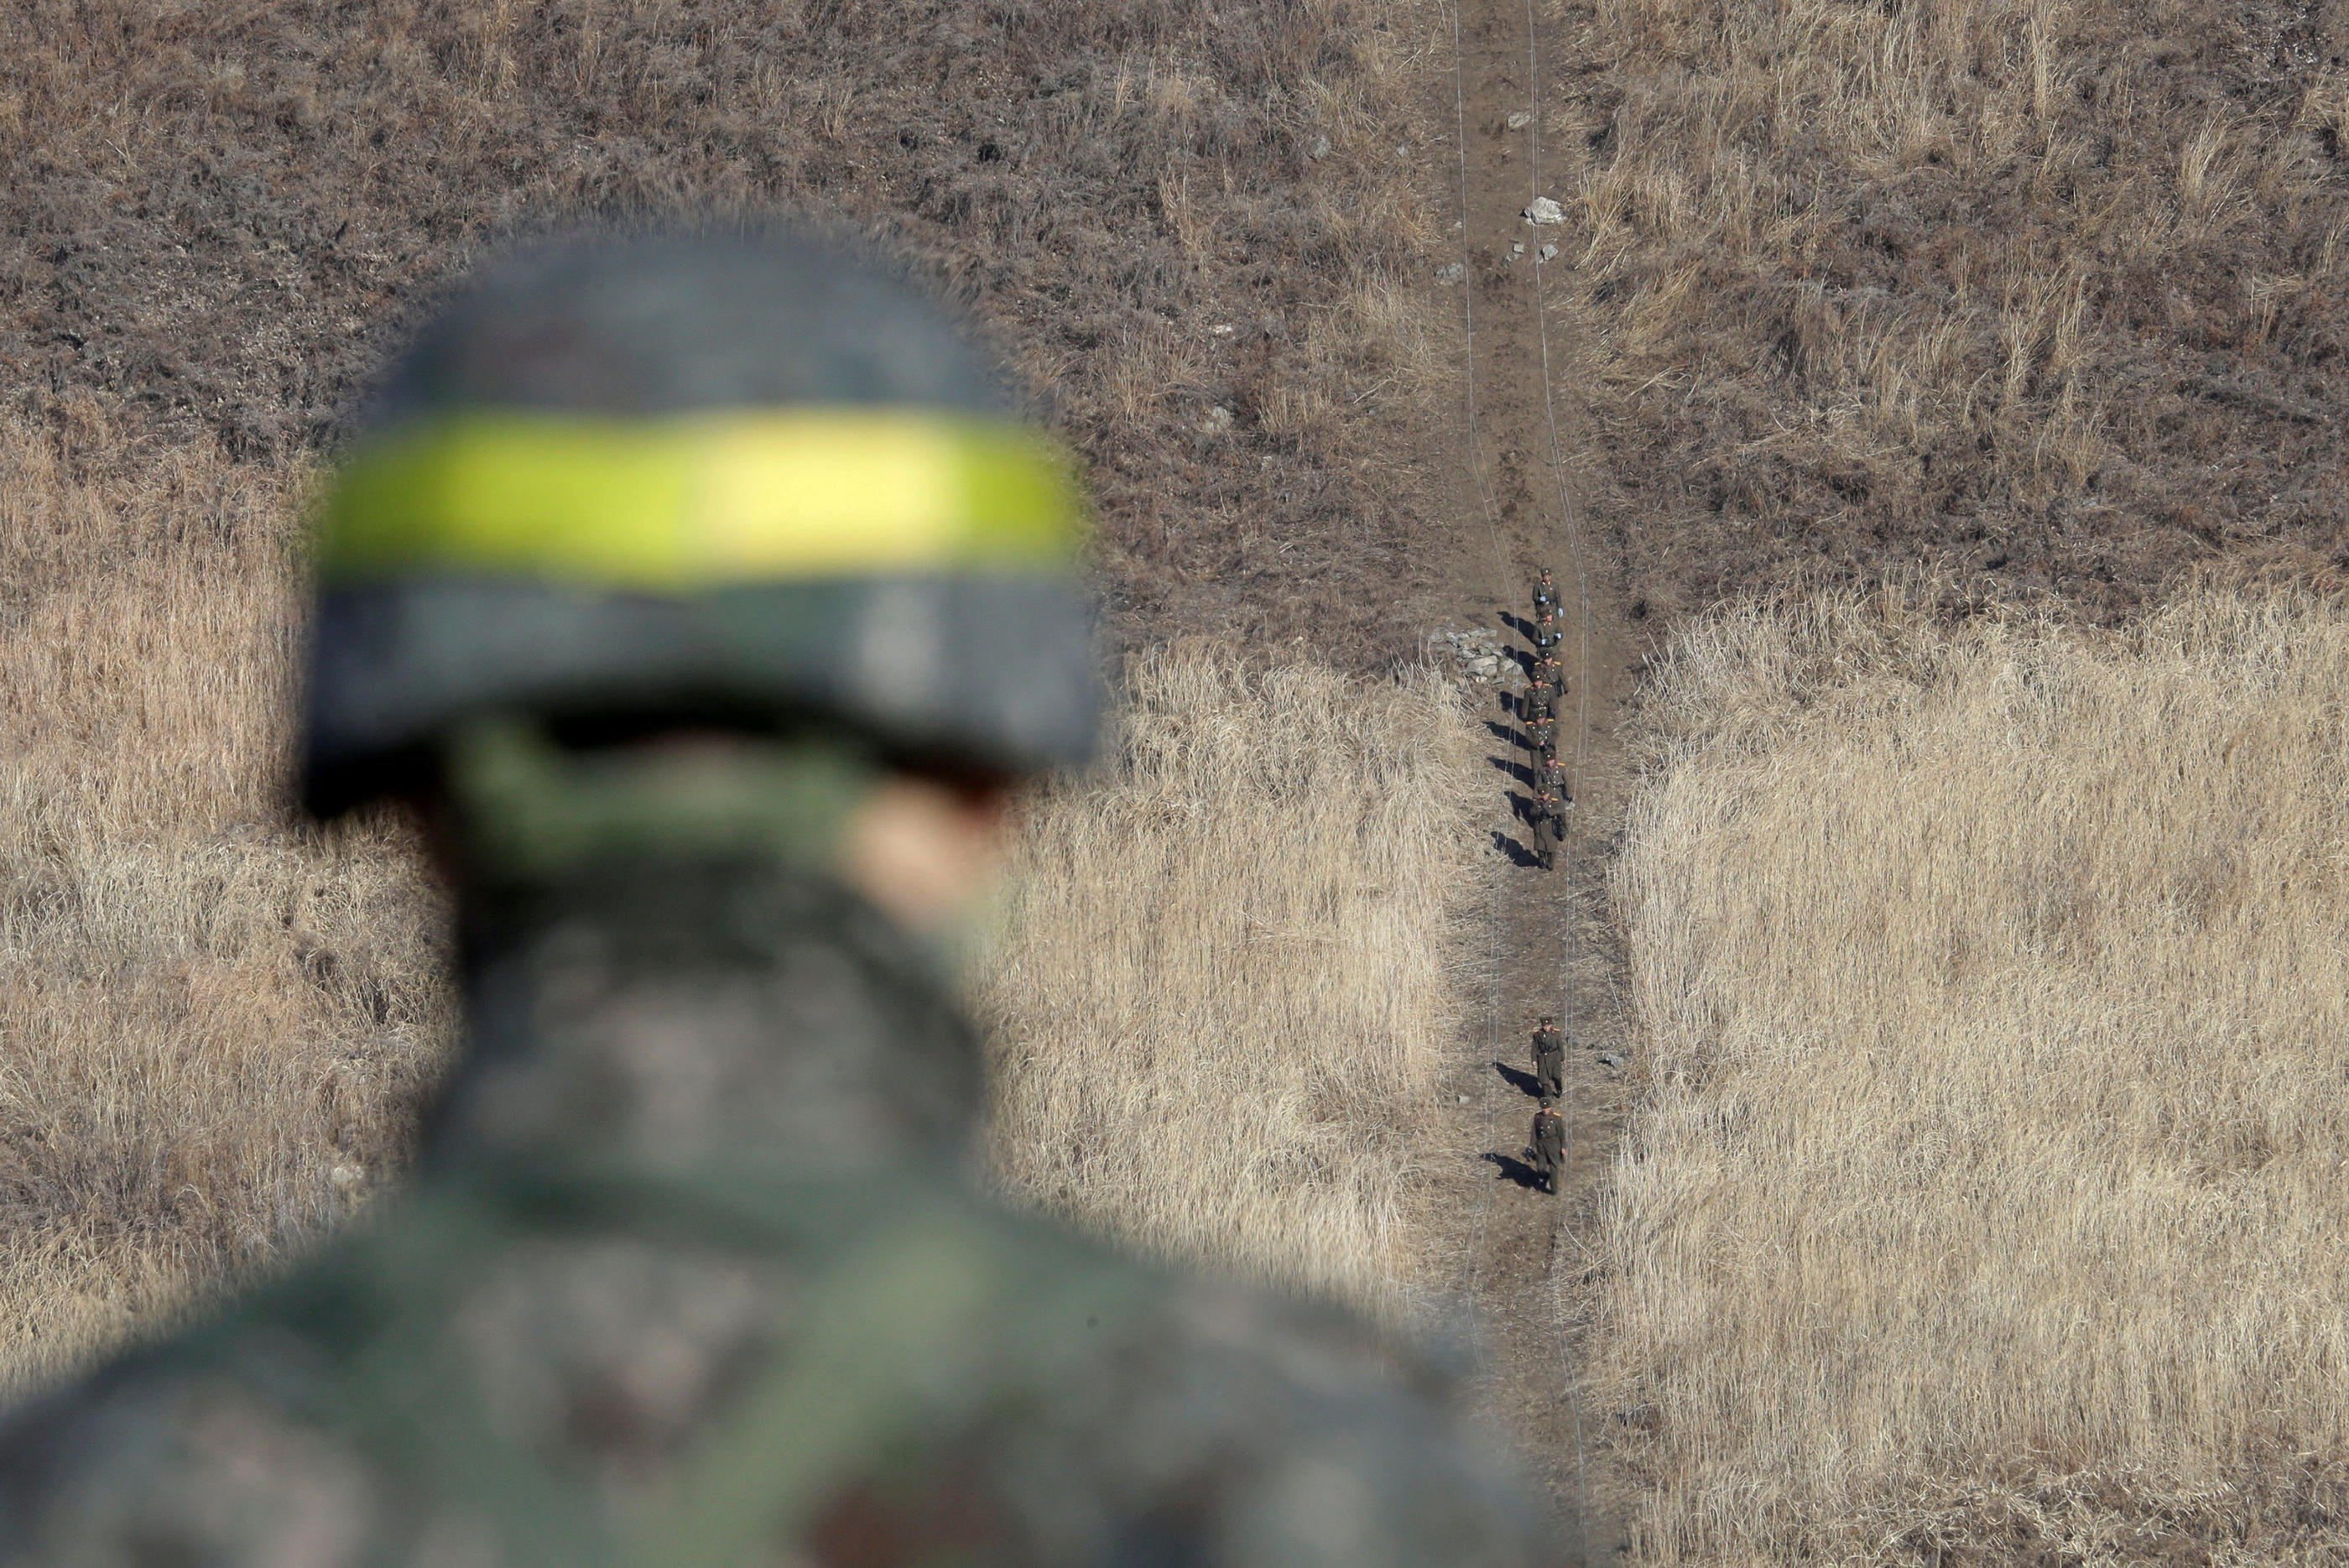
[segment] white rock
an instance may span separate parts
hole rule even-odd
[[[1556,259],[1559,253],[1559,247],[1554,244],[1545,244],[1539,250],[1537,254],[1539,261],[1547,264]]]
[[[1531,123],[1533,117],[1529,111],[1519,110],[1507,116],[1506,122],[1507,129],[1514,130],[1523,130]]]
[[[1622,1064],[1623,1060],[1621,1056],[1612,1052],[1603,1052],[1599,1054],[1596,1059],[1600,1065],[1609,1068],[1619,1068]]]
[[[1546,196],[1536,198],[1521,213],[1526,222],[1537,224],[1560,224],[1566,221],[1565,211],[1556,200]]]
[[[1214,434],[1227,431],[1233,427],[1235,418],[1233,410],[1226,405],[1216,405],[1209,410],[1202,423],[1201,429],[1206,433]]]
[[[1325,134],[1316,137],[1308,151],[1308,158],[1319,160],[1329,155],[1331,145],[1330,140]]]
[[[1236,329],[1229,324],[1216,324],[1210,327],[1209,330],[1212,335],[1219,337],[1227,337],[1232,335]]]
[[[1453,263],[1436,269],[1433,275],[1438,284],[1448,286],[1459,283],[1464,278],[1465,269],[1464,264]]]
[[[1526,248],[1523,241],[1512,244],[1512,254],[1522,254]]]

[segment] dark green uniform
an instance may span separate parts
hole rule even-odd
[[[1564,1162],[1565,1129],[1563,1118],[1554,1107],[1546,1105],[1537,1111],[1533,1121],[1532,1142],[1536,1170],[1541,1179],[1544,1191],[1557,1193]]]
[[[1554,1027],[1543,1027],[1535,1033],[1533,1039],[1538,1094],[1552,1098],[1562,1098],[1564,1093],[1562,1075],[1565,1047],[1563,1038]]]
[[[1532,601],[1535,618],[1537,622],[1546,617],[1553,616],[1557,608],[1557,601],[1551,579],[1551,574],[1546,570],[1541,573],[1533,591]]]
[[[1554,868],[1557,851],[1563,844],[1563,819],[1557,798],[1545,792],[1536,797],[1534,831],[1536,853],[1544,870]]]

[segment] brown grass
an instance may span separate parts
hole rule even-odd
[[[2349,556],[2340,359],[2348,293],[2349,152],[2342,139],[2349,21],[2329,6],[2191,0],[1550,0],[1565,50],[1549,63],[1542,167],[1572,218],[1549,292],[1574,383],[1590,388],[1591,448],[1581,483],[1623,551],[1634,613],[1673,617],[1735,588],[1876,581],[1930,567],[1959,606],[2057,592],[2107,621],[2149,601],[2177,573],[2223,556],[2247,569],[2327,577]]]
[[[333,1222],[403,1165],[414,1106],[437,1069],[450,1022],[440,977],[441,914],[405,840],[382,826],[321,834],[288,828],[280,804],[295,571],[285,482],[198,453],[158,464],[136,482],[76,480],[75,452],[118,439],[87,402],[68,406],[62,433],[0,421],[0,680],[7,742],[0,759],[0,1386],[48,1374],[209,1282]]]
[[[1651,771],[1628,827],[1618,882],[1653,1069],[1605,1215],[1606,1386],[1617,1438],[1649,1484],[1639,1531],[1647,1561],[2337,1562],[2349,1549],[2349,1330],[2339,1287],[2348,1259],[2349,948],[2342,940],[2349,805],[2339,782],[2349,737],[2349,613],[2331,600],[2200,593],[2114,637],[2003,619],[1953,631],[1891,599],[1724,612],[1677,638],[1648,708]]]
[[[1255,667],[1197,648],[1137,661],[1130,673],[1116,763],[1094,782],[1042,798],[1025,825],[1004,937],[979,984],[984,1009],[997,1023],[995,1163],[1011,1192],[1151,1249],[1342,1294],[1394,1316],[1420,1275],[1426,1238],[1411,1224],[1414,1168],[1454,1011],[1454,930],[1463,899],[1482,887],[1476,831],[1490,774],[1457,691],[1423,671],[1399,685],[1366,685],[1309,662]]]

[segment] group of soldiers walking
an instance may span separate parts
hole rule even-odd
[[[1518,700],[1517,715],[1532,759],[1529,816],[1536,858],[1545,871],[1553,867],[1565,834],[1565,812],[1573,805],[1564,767],[1557,753],[1559,706],[1568,689],[1557,650],[1563,638],[1559,609],[1549,570],[1541,570],[1534,591],[1532,633],[1535,655],[1529,689]]]
[[[1557,1105],[1563,1097],[1563,1065],[1566,1042],[1550,1015],[1543,1015],[1533,1036],[1538,1106],[1532,1124],[1531,1152],[1534,1168],[1546,1193],[1556,1194],[1564,1160],[1566,1140],[1565,1123]]]

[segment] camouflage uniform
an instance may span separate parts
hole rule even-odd
[[[1544,1190],[1554,1195],[1558,1189],[1558,1179],[1564,1164],[1565,1131],[1563,1117],[1546,1099],[1534,1116],[1532,1129],[1532,1144],[1535,1168],[1542,1181]]]
[[[408,493],[359,458],[328,512],[305,787],[314,808],[332,812],[402,772],[440,780],[460,847],[460,944],[469,1052],[431,1121],[417,1187],[268,1288],[17,1413],[0,1433],[0,1557],[13,1563],[497,1564],[1530,1564],[1557,1560],[1526,1491],[1464,1425],[1449,1379],[1333,1313],[1143,1268],[989,1200],[967,1173],[981,1057],[938,956],[833,875],[822,851],[844,787],[906,754],[1020,773],[1090,743],[1091,708],[1050,663],[1071,647],[1042,618],[955,643],[952,701],[934,702],[923,640],[972,608],[1051,586],[936,573],[662,589],[379,566],[400,538],[373,527],[365,485],[424,508],[455,473],[513,474],[502,431],[544,436],[518,415],[426,450],[434,483]],[[657,248],[633,262],[557,254],[506,303],[611,298],[624,327],[558,315],[488,338],[485,360],[420,349],[406,384],[492,400],[502,365],[546,360],[546,387],[635,393],[647,379],[626,337],[700,332],[719,392],[793,354],[835,357],[856,391],[887,380],[862,353],[892,341],[936,362],[919,304],[850,279],[755,353],[770,309],[839,281],[836,261],[720,255],[715,280]],[[771,734],[723,791],[636,746],[573,751],[494,713],[582,717],[633,649],[628,716],[736,717],[760,705],[826,722]],[[966,458],[996,502],[1043,493],[999,447]],[[543,511],[481,544],[445,519],[427,545],[518,551],[544,537]],[[595,426],[553,482],[572,483],[635,428]],[[605,530],[624,566],[666,538],[657,515]],[[729,461],[761,431],[731,429],[693,460]],[[698,501],[707,484],[644,483],[626,494]],[[718,395],[688,376],[653,389],[691,404]],[[667,450],[647,444],[627,461],[659,480]],[[337,541],[335,505],[360,511]]]
[[[1331,1314],[1156,1274],[994,1207],[957,1179],[950,1159],[979,1100],[976,1045],[925,961],[888,922],[830,883],[751,864],[609,864],[476,912],[465,940],[474,1055],[442,1111],[425,1179],[407,1203],[222,1319],[19,1415],[0,1441],[0,1550],[11,1563],[1522,1563],[1550,1562],[1522,1491],[1466,1435],[1444,1380]]]

